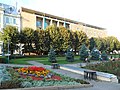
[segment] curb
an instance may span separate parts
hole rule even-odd
[[[78,85],[74,85],[62,86],[48,86],[44,87],[46,86],[42,87],[36,87],[26,88],[12,89],[5,89],[8,90],[58,90],[71,89],[84,88],[93,87],[93,85],[91,84],[82,84]],[[4,90],[4,89],[3,88],[3,90]]]

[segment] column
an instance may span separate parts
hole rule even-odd
[[[50,25],[54,24],[52,22],[53,20],[51,18]]]
[[[59,27],[59,21],[57,21],[57,27]]]
[[[64,20],[64,26],[66,29],[66,22]]]
[[[2,10],[1,13],[1,31],[4,27],[4,14]]]
[[[70,31],[72,29],[71,24],[70,22],[69,27]]]
[[[43,27],[41,28],[45,29],[45,17],[43,17],[43,24],[42,22]]]

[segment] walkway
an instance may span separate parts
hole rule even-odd
[[[66,89],[69,90],[120,90],[120,84],[116,83],[109,82],[97,81],[91,80],[92,81],[88,81],[95,86],[92,87],[86,88],[70,89]],[[44,67],[57,73],[60,74],[74,78],[84,79],[83,75],[78,74],[64,70],[58,69],[51,69],[51,66],[49,65],[44,65],[38,62],[34,61],[29,61],[27,62],[35,66],[39,66]],[[7,65],[12,66],[16,66],[23,67],[26,66],[24,67],[28,66],[32,66],[30,65],[22,65],[8,64],[0,64],[0,65],[4,65],[9,66]],[[75,66],[75,64],[68,64],[71,65]],[[76,64],[77,66],[79,65],[77,64]]]
[[[120,90],[120,84],[111,82],[98,81],[90,80],[92,81],[87,81],[94,85],[93,87],[85,88],[71,89],[68,90]],[[48,69],[49,69],[57,73],[67,76],[74,78],[84,79],[83,75],[78,74],[64,70],[58,69],[51,69],[51,66],[47,65],[44,65],[40,63],[33,61],[29,61],[29,63],[35,65],[45,67]],[[67,66],[72,66],[76,67],[80,65],[78,64],[67,64]],[[98,61],[97,63],[99,63]]]

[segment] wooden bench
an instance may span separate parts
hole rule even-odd
[[[94,80],[97,80],[97,75],[95,71],[89,70],[85,70],[84,73],[84,79],[87,79],[92,80],[90,79]]]

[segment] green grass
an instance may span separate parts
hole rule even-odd
[[[38,57],[40,58],[36,57],[26,58],[28,57],[25,58],[12,59],[11,58],[10,63],[15,64],[28,64],[27,61],[35,61],[45,64],[50,65],[52,63],[48,62],[48,57]],[[67,62],[65,59],[67,58],[63,57],[58,57],[56,58],[59,64],[64,64],[75,63],[79,63],[83,61],[79,60],[79,56],[75,56],[74,60],[75,58],[75,61],[73,62]]]

